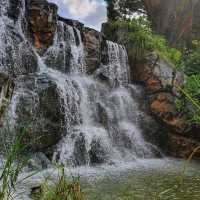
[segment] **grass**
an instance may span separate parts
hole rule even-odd
[[[22,145],[22,140],[25,134],[27,129],[23,128],[20,132],[21,133],[17,135],[14,140],[13,143],[6,152],[5,156],[6,158],[5,162],[3,163],[3,167],[2,172],[0,178],[1,183],[0,188],[0,200],[9,200],[14,199],[14,194],[16,190],[16,187],[18,180],[19,175],[24,167],[25,167],[28,161],[28,159],[19,159],[19,154],[23,151],[24,147],[23,143]],[[4,132],[6,130],[5,128]]]
[[[18,184],[31,177],[37,173],[37,172],[30,174],[26,177],[19,181],[19,175],[23,172],[23,168],[27,166],[29,160],[26,156],[22,155],[22,154],[27,147],[23,142],[23,140],[28,130],[27,126],[23,126],[18,133],[9,125],[8,121],[0,131],[1,139],[1,151],[3,152],[5,159],[0,175],[0,200],[12,200],[16,199],[16,188]],[[42,183],[40,188],[40,192],[33,195],[33,198],[39,200],[83,200],[83,194],[81,190],[79,178],[73,178],[73,181],[68,181],[65,175],[63,167],[58,167],[59,173],[57,182],[51,184],[48,178]]]
[[[68,181],[67,177],[65,176],[64,167],[61,167],[59,170],[58,180],[54,183],[50,183],[47,177],[42,185],[37,188],[36,192],[33,192],[32,197],[35,200],[84,200],[84,197],[82,192],[81,189],[79,178],[73,178],[73,181]]]

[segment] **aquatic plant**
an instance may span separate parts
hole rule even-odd
[[[58,178],[56,182],[52,183],[49,180],[49,178],[46,178],[44,182],[39,186],[37,191],[32,193],[32,198],[35,200],[83,200],[84,198],[83,194],[81,190],[80,182],[79,178],[75,178],[74,176],[72,181],[69,181],[65,175],[65,172],[64,167],[59,167],[58,172],[59,170]]]
[[[10,146],[5,155],[5,162],[3,163],[3,167],[2,172],[0,178],[1,183],[0,188],[0,199],[3,200],[7,200],[14,199],[14,193],[15,193],[19,175],[22,171],[22,170],[26,165],[28,161],[28,159],[27,158],[21,159],[19,158],[19,154],[23,151],[25,147],[22,142],[23,138],[27,131],[27,130],[24,126],[19,132],[19,134],[16,134],[15,138],[12,145]],[[4,129],[5,134],[6,134],[10,135],[13,130],[8,127]]]

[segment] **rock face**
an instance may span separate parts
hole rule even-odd
[[[54,36],[56,30],[57,20],[57,9],[58,9],[56,5],[52,3],[49,3],[45,0],[37,1],[39,0],[28,0],[31,2],[28,4],[27,15],[26,13],[28,20],[28,27],[30,34],[30,38],[34,44],[34,45],[40,52],[44,52],[53,42]]]
[[[167,144],[168,153],[172,156],[175,157],[183,158],[184,159],[188,159],[189,157],[195,149],[199,147],[199,142],[190,138],[189,138],[182,136],[174,134],[169,133],[168,135]],[[196,154],[195,152],[194,157],[199,159],[200,155],[199,151],[196,151]]]
[[[104,39],[102,35],[102,34],[97,31],[93,29],[87,28],[85,28],[84,31],[84,39],[86,54],[86,63],[88,67],[88,73],[92,73],[100,66],[101,62],[101,53],[102,43]]]
[[[200,1],[197,1],[197,2],[194,8],[193,21],[193,28],[192,30],[193,38],[199,40],[200,38],[200,11],[199,13],[200,7]]]
[[[180,132],[184,131],[185,127],[181,114],[177,111],[175,103],[176,99],[178,96],[176,85],[182,85],[184,80],[180,73],[173,70],[173,66],[172,66],[163,59],[158,57],[155,53],[151,53],[141,62],[133,66],[133,80],[139,83],[144,85],[146,89],[146,92],[149,104],[150,112],[158,119],[171,128]]]
[[[147,12],[147,13],[151,20],[155,31],[161,34],[166,36],[171,45],[176,45],[180,43],[180,42],[184,42],[186,43],[192,40],[192,31],[197,29],[195,28],[199,22],[199,18],[195,18],[196,14],[197,16],[199,12],[199,9],[197,12],[197,4],[200,3],[196,0],[171,0],[167,1],[159,0],[145,0],[144,2]]]
[[[64,116],[62,108],[62,103],[56,85],[49,77],[45,76],[41,76],[37,77],[36,75],[29,76],[23,77],[18,78],[16,85],[16,90],[14,94],[14,100],[16,101],[15,112],[16,117],[15,118],[17,127],[25,127],[28,132],[24,141],[29,147],[32,151],[42,151],[47,148],[57,143],[61,139],[63,131]],[[18,93],[20,90],[23,94],[22,96]]]
[[[14,89],[14,85],[13,81],[7,74],[1,73],[0,74],[0,126],[2,126],[2,119],[4,116],[7,108],[9,104],[12,97],[12,94]]]
[[[151,53],[146,56],[146,59],[132,65],[133,75],[133,80],[139,84],[143,85],[145,89],[145,95],[147,103],[147,109],[157,122],[162,130],[162,134],[165,134],[165,141],[162,142],[168,153],[173,156],[185,158],[191,154],[195,147],[197,147],[200,143],[200,139],[196,136],[199,134],[194,134],[195,128],[189,128],[186,122],[182,113],[177,110],[176,103],[176,98],[179,98],[179,94],[176,88],[177,85],[180,86],[183,84],[184,80],[183,76],[180,72],[176,72],[170,64],[163,59],[158,57],[155,53]],[[196,155],[199,157],[199,154]],[[196,133],[198,129],[197,127]]]

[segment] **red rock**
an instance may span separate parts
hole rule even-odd
[[[29,6],[27,14],[28,16],[28,29],[30,34],[30,38],[36,48],[40,52],[42,52],[46,50],[53,42],[54,36],[56,29],[58,15],[57,17],[57,6],[44,0],[42,1],[32,0]]]

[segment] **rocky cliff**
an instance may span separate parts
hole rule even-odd
[[[199,11],[199,1],[197,0],[171,0],[167,1],[157,0],[144,0],[145,7],[152,23],[154,30],[159,33],[166,36],[171,45],[177,45],[181,43],[186,43],[185,44],[189,43],[192,39],[197,38],[200,36],[198,35],[199,29],[199,19],[198,15]]]

